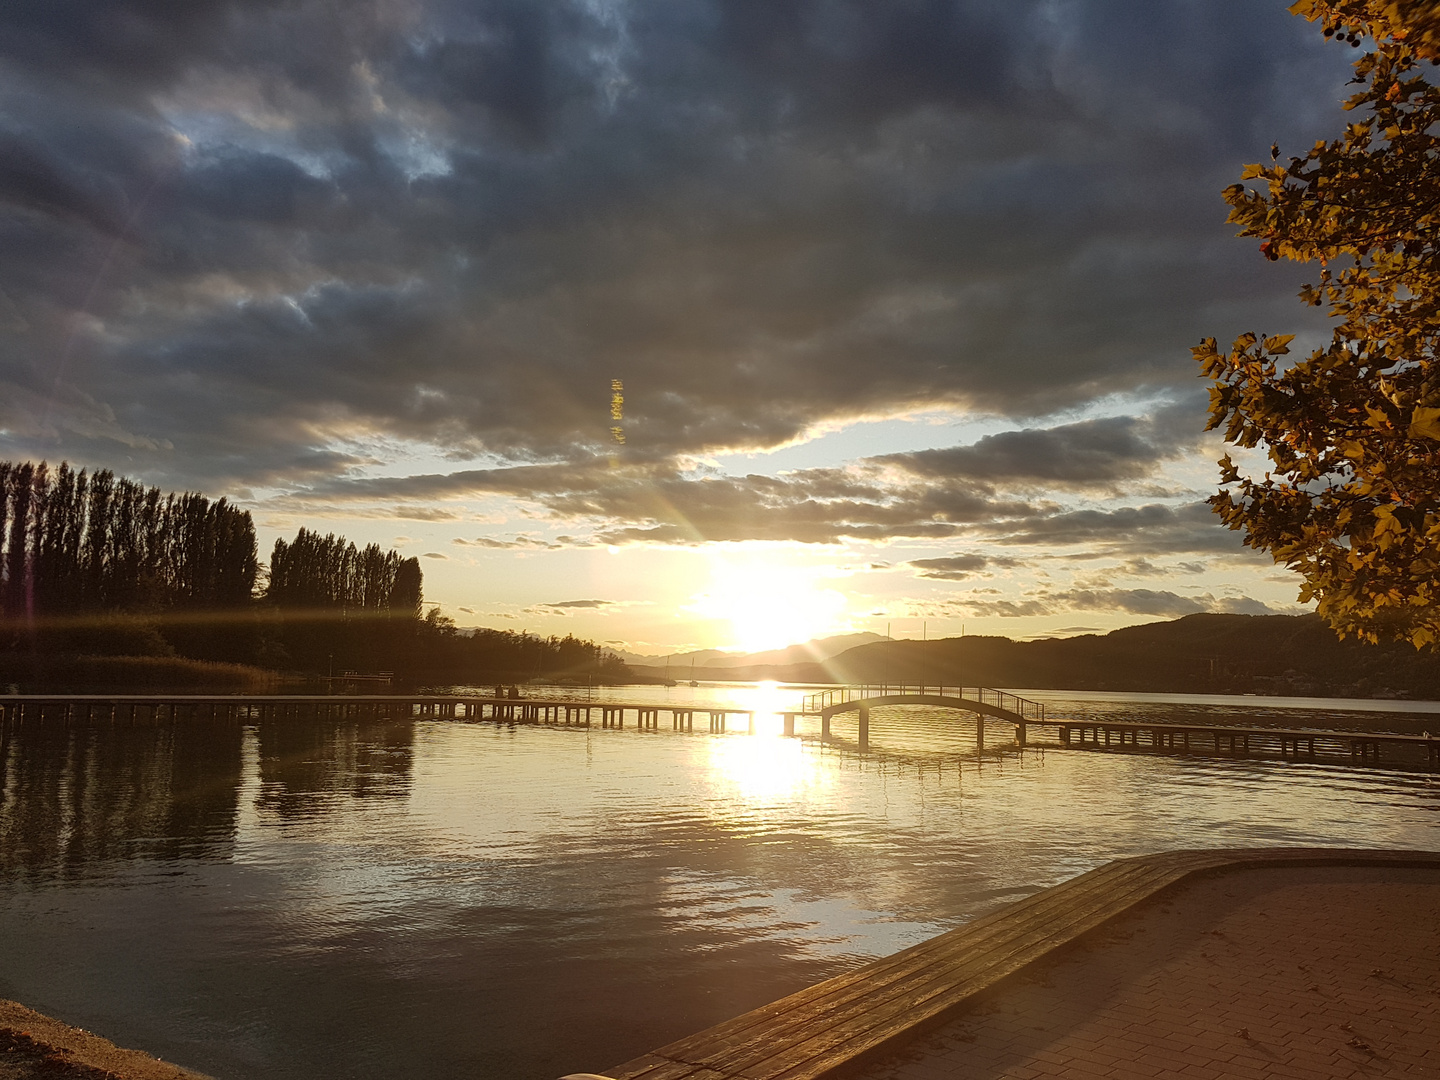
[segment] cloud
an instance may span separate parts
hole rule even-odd
[[[943,580],[964,580],[975,577],[979,573],[989,567],[1012,567],[1020,565],[1020,561],[1009,557],[972,554],[956,554],[948,557],[913,560],[905,564],[920,570],[919,577]]]
[[[449,556],[439,552],[424,552],[421,557],[426,558],[444,560],[448,560]]]
[[[1123,612],[1129,614],[1171,619],[1204,612],[1262,615],[1269,614],[1295,614],[1298,610],[1288,607],[1282,610],[1250,597],[1216,597],[1208,592],[1189,597],[1166,590],[1132,589],[1077,589],[1043,590],[1021,600],[961,598],[953,602],[954,611],[974,616],[1025,617],[1049,615],[1071,611]]]
[[[1012,546],[1063,546],[1086,545],[1088,550],[1078,557],[1091,558],[1109,555],[1154,556],[1179,553],[1222,553],[1232,556],[1245,554],[1240,535],[1223,527],[1204,501],[1173,505],[1156,503],[1105,509],[1067,510],[1035,515],[1030,518],[989,523],[975,531],[990,542]]]
[[[294,517],[304,521],[319,519],[352,519],[442,522],[462,520],[465,515],[451,508],[422,505],[418,503],[403,503],[388,505],[338,504],[283,497],[264,500],[263,507],[276,514]]]
[[[1056,609],[1050,604],[1041,600],[1010,600],[1006,599],[990,600],[971,600],[951,605],[951,610],[956,613],[980,617],[1021,618],[1053,614]]]
[[[1151,475],[1163,460],[1179,457],[1199,440],[1200,426],[1193,423],[1195,410],[1170,406],[1154,417],[1116,416],[1047,428],[1016,430],[989,435],[968,446],[889,455],[873,459],[876,463],[890,464],[922,477],[963,477],[987,482],[1055,489],[1106,486]]]
[[[1226,530],[1203,501],[1076,509],[1062,501],[1084,476],[1097,483],[1117,475],[1103,463],[1115,455],[1078,455],[1076,464],[1054,472],[1059,488],[1052,499],[1037,466],[1019,464],[1038,446],[1075,441],[1081,428],[1087,440],[1102,427],[1126,446],[1136,430],[1153,430],[1170,422],[1124,416],[1102,425],[1083,424],[1004,433],[945,450],[864,458],[844,467],[815,467],[774,475],[724,475],[709,471],[686,471],[665,462],[612,465],[604,458],[404,476],[323,480],[291,497],[299,502],[364,503],[504,496],[531,502],[549,519],[590,529],[544,541],[535,537],[455,539],[452,543],[488,548],[550,550],[571,546],[638,543],[689,544],[717,541],[768,540],[833,543],[845,540],[936,539],[969,536],[990,544],[1024,548],[1087,546],[1075,558],[1119,556],[1134,560],[1176,553],[1245,554],[1239,535]],[[910,563],[924,576],[938,577],[1020,565],[1014,556],[990,556],[984,565],[961,553],[950,561],[930,559]],[[973,455],[979,460],[1008,462],[985,473],[953,464]],[[1022,479],[1019,493],[1011,493],[998,481]],[[1135,573],[1146,573],[1143,561],[1134,561]]]
[[[629,604],[595,599],[582,599],[559,602],[535,604],[525,609],[526,613],[538,615],[555,615],[566,616],[585,611],[593,611],[598,612],[608,608],[630,606]]]
[[[511,540],[502,540],[486,537],[480,537],[473,539],[453,538],[451,544],[498,550],[557,550],[574,544],[559,541],[551,542],[527,536],[518,536]]]
[[[1009,3],[719,2],[701,5],[354,0],[340,21],[322,0],[201,1],[158,8],[141,0],[56,0],[11,4],[0,24],[0,216],[7,242],[0,249],[0,452],[124,466],[152,481],[208,490],[302,486],[366,467],[353,442],[381,436],[459,461],[580,462],[606,448],[610,379],[624,379],[628,461],[673,464],[685,455],[782,445],[822,425],[928,407],[988,413],[1025,422],[1114,395],[1190,386],[1189,344],[1228,327],[1321,325],[1292,302],[1295,282],[1228,237],[1217,192],[1275,136],[1293,146],[1335,131],[1350,51],[1326,47],[1309,25],[1267,5]],[[957,451],[895,457],[918,483],[972,482],[1078,488],[1134,482],[1185,442],[1143,422],[1083,421],[1040,434],[1025,429]]]
[[[964,480],[922,483],[890,481],[879,467],[861,463],[851,468],[816,468],[779,476],[690,476],[663,464],[612,469],[596,460],[581,464],[541,465],[366,480],[339,480],[317,485],[316,493],[334,499],[470,497],[501,494],[533,501],[555,519],[599,524],[587,538],[557,537],[554,545],[649,543],[681,544],[742,540],[793,540],[810,543],[833,543],[845,538],[938,537],[954,536],[967,524],[1028,516],[1043,511],[1045,504],[998,495],[987,487]],[[491,547],[503,543],[483,538],[469,543]]]

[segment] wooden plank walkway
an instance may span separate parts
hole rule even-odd
[[[1046,704],[990,687],[941,684],[880,684],[849,684],[828,688],[804,697],[802,713],[813,715],[832,715],[846,706],[857,706],[862,702],[871,703],[878,699],[916,698],[943,699],[953,707],[961,709],[974,705],[989,714],[1019,721],[1046,722]]]
[[[1317,729],[1187,725],[1136,721],[1127,722],[1053,721],[1060,746],[1065,749],[1134,750],[1175,753],[1204,753],[1246,756],[1255,753],[1273,754],[1282,758],[1318,760],[1324,753],[1340,756],[1361,763],[1379,763],[1382,745],[1423,750],[1429,765],[1440,764],[1440,740],[1429,734],[1413,735]],[[1025,746],[1028,738],[1023,725],[1017,727],[1017,742]]]
[[[0,722],[97,722],[136,723],[204,719],[237,722],[288,717],[488,720],[500,722],[582,726],[623,727],[628,713],[640,729],[658,729],[661,714],[667,714],[674,730],[693,731],[697,714],[706,720],[708,732],[725,733],[733,719],[743,719],[747,731],[754,732],[754,711],[734,708],[630,702],[579,701],[568,699],[499,698],[474,695],[264,695],[32,694],[0,696]],[[786,735],[794,735],[794,713],[785,713]]]
[[[822,1080],[872,1059],[945,1022],[987,991],[1055,952],[1084,938],[1142,902],[1195,877],[1237,869],[1293,866],[1371,866],[1440,868],[1440,852],[1309,848],[1275,848],[1168,852],[1113,862],[909,949],[829,980],[610,1069],[605,1076],[618,1080]]]
[[[202,719],[235,722],[280,718],[328,718],[445,719],[588,727],[621,728],[630,720],[642,730],[659,730],[663,714],[673,730],[695,732],[697,714],[703,731],[723,734],[735,726],[754,734],[756,712],[745,709],[646,702],[586,701],[562,698],[500,698],[477,695],[389,694],[326,695],[0,694],[0,722],[152,723]],[[806,708],[781,712],[784,736],[796,736],[799,717],[820,717],[820,738],[831,739],[831,719],[838,710],[854,710],[859,718],[859,749],[869,750],[871,709],[889,705],[929,705],[976,713],[975,751],[982,754],[986,747],[986,718],[1014,726],[1014,746],[1072,750],[1274,757],[1370,765],[1381,763],[1383,747],[1391,747],[1390,764],[1398,757],[1440,768],[1440,737],[1320,729],[1219,725],[1172,724],[1148,721],[1087,721],[1046,717],[1035,703],[1009,696],[984,701],[985,687],[839,687],[817,714],[806,709],[822,703],[819,695],[807,700]],[[884,696],[859,697],[859,690]]]
[[[1380,763],[1382,746],[1396,747],[1434,767],[1440,766],[1440,740],[1432,736],[1300,728],[1290,729],[1258,726],[1177,724],[1151,721],[1091,721],[1048,716],[1045,704],[987,687],[870,684],[835,687],[806,696],[803,715],[821,716],[821,739],[831,739],[832,719],[842,711],[858,714],[858,749],[868,751],[872,735],[871,710],[888,706],[927,706],[971,712],[976,716],[975,750],[983,754],[986,744],[986,717],[1013,725],[1015,745],[1067,749],[1223,755],[1234,757],[1257,755],[1370,764]],[[1034,735],[1050,733],[1054,741],[1038,742]]]

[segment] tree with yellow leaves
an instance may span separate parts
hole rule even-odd
[[[1228,443],[1267,452],[1270,467],[1261,480],[1243,474],[1228,454],[1220,461],[1222,490],[1209,501],[1230,528],[1245,530],[1245,542],[1301,574],[1301,600],[1317,600],[1319,613],[1343,637],[1409,641],[1418,647],[1440,643],[1440,229],[1440,107],[1440,90],[1424,78],[1424,65],[1440,63],[1440,14],[1435,3],[1408,0],[1301,0],[1289,10],[1321,25],[1326,36],[1357,46],[1366,38],[1374,44],[1354,65],[1359,90],[1343,108],[1358,115],[1338,140],[1317,142],[1306,155],[1280,163],[1278,146],[1272,147],[1270,164],[1246,166],[1241,180],[1223,193],[1242,236],[1259,237],[1265,258],[1319,263],[1319,283],[1301,287],[1300,298],[1339,319],[1328,345],[1296,363],[1285,359],[1292,336],[1242,335],[1226,353],[1210,338],[1192,351],[1212,383],[1209,429],[1223,427]]]

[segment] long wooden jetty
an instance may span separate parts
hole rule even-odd
[[[673,730],[694,731],[697,714],[706,719],[708,731],[722,733],[742,718],[748,731],[753,733],[755,711],[724,707],[584,700],[493,697],[477,695],[261,695],[20,694],[0,696],[0,720],[19,722],[108,722],[137,723],[201,719],[243,722],[279,718],[339,719],[344,718],[486,720],[513,723],[623,728],[628,713],[640,729],[659,729],[661,713],[668,715]],[[793,714],[785,714],[792,718],[787,734],[793,734]]]
[[[1412,735],[1345,730],[1064,718],[1048,715],[1045,704],[988,687],[869,684],[827,688],[805,697],[800,708],[779,712],[784,736],[817,735],[823,741],[838,741],[831,725],[836,717],[853,712],[858,720],[857,749],[869,751],[872,708],[914,705],[963,711],[975,717],[975,753],[987,752],[987,720],[1009,726],[1014,737],[993,749],[1017,748],[1269,758],[1365,764],[1422,762],[1440,768],[1440,739],[1430,734]],[[663,716],[673,731],[700,731],[757,730],[755,710],[706,705],[467,695],[404,694],[334,695],[0,694],[0,723],[103,722],[132,724],[201,719],[240,722],[286,718],[434,719],[623,729],[629,721],[642,730],[659,730]],[[800,718],[818,722],[818,732],[800,730]]]
[[[1440,740],[1429,734],[1415,735],[1315,729],[1192,725],[1148,722],[1072,721],[1054,722],[1060,744],[1065,749],[1142,750],[1165,753],[1204,753],[1230,756],[1273,755],[1288,759],[1343,757],[1358,763],[1379,763],[1383,746],[1424,750],[1428,765],[1440,765]]]

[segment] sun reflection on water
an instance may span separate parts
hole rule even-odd
[[[714,738],[708,748],[708,764],[717,786],[750,803],[769,804],[792,802],[816,789],[828,787],[833,779],[814,754],[807,754],[800,740],[778,737],[779,717],[774,717],[778,729],[772,732],[760,726],[761,716],[756,713],[757,731],[761,738]]]
[[[785,694],[776,681],[765,681],[752,686],[736,687],[732,694],[735,703],[733,707],[754,712],[755,735],[779,736],[783,733],[783,723],[782,710],[788,706],[792,711],[795,707],[792,701],[794,693]]]

